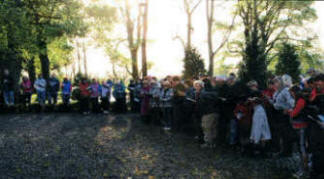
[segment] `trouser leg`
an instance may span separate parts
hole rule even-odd
[[[3,94],[5,104],[8,105],[10,104],[9,97],[9,92],[8,91],[4,91]]]

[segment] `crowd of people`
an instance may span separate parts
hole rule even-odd
[[[147,77],[139,81],[131,81],[128,87],[130,95],[130,105],[132,110],[140,112],[143,122],[161,125],[164,130],[185,133],[197,140],[203,147],[226,147],[248,155],[266,157],[290,157],[296,148],[299,152],[301,161],[299,170],[294,175],[298,177],[311,175],[312,178],[323,177],[324,145],[323,139],[324,135],[324,75],[311,70],[307,77],[302,77],[298,83],[294,84],[292,79],[289,75],[275,76],[268,79],[266,88],[261,88],[255,79],[243,84],[234,74],[230,74],[228,78],[220,77],[213,78],[204,76],[196,80],[183,80],[177,76],[168,76],[160,81],[154,77]]]
[[[132,112],[141,114],[143,122],[162,126],[165,131],[181,132],[193,137],[203,147],[227,147],[243,154],[263,156],[265,157],[272,156],[286,157],[291,155],[293,151],[293,146],[298,146],[301,160],[300,169],[296,175],[300,176],[310,173],[315,178],[324,174],[322,169],[324,158],[323,150],[324,116],[324,74],[312,71],[307,78],[303,78],[298,84],[293,84],[292,79],[289,75],[275,76],[268,79],[267,87],[263,89],[259,86],[258,82],[254,80],[244,83],[238,79],[235,74],[231,74],[227,77],[213,77],[204,76],[194,80],[184,80],[177,76],[168,76],[160,80],[155,77],[148,76],[140,80],[131,80],[127,87],[122,81],[116,82],[109,80],[99,82],[95,79],[89,80],[83,77],[78,84],[73,86],[70,80],[65,78],[61,83],[55,75],[46,80],[40,75],[33,84],[25,75],[20,85],[20,102],[26,106],[30,106],[32,93],[36,92],[39,105],[44,109],[46,102],[50,105],[57,105],[60,93],[64,106],[69,106],[73,88],[79,90],[79,109],[83,114],[113,111],[117,113],[123,113],[128,111],[128,106]],[[5,105],[9,107],[15,105],[14,81],[10,76],[9,71],[5,69],[2,82],[2,91]],[[111,106],[112,96],[116,101]]]

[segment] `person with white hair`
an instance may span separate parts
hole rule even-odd
[[[39,75],[37,80],[36,80],[34,84],[34,88],[36,89],[37,94],[37,98],[40,105],[43,111],[45,107],[46,93],[46,87],[47,83],[45,79],[44,79],[42,75]]]
[[[161,113],[160,108],[160,99],[161,87],[160,82],[154,79],[152,79],[151,83],[150,87],[151,86],[149,93],[150,95],[150,114],[153,124],[160,124],[160,117]]]
[[[174,123],[173,118],[173,108],[172,99],[174,95],[174,92],[172,88],[171,87],[171,83],[168,81],[166,80],[162,82],[162,87],[160,95],[160,104],[162,112],[162,122],[164,126],[164,130],[169,130],[173,127],[172,124]]]
[[[283,112],[294,108],[295,104],[295,100],[291,95],[289,91],[290,87],[292,87],[292,79],[289,75],[285,74],[278,79],[280,80],[276,83],[277,87],[277,91],[274,94],[273,101],[273,105],[276,111],[275,122],[277,124],[274,124],[275,128],[275,132],[277,132],[278,138],[276,142],[277,142],[279,146],[280,137],[283,140],[282,147],[281,155],[286,156],[287,156],[291,155],[292,151],[292,143],[293,145],[292,136],[293,130],[290,124],[290,120],[289,115]]]
[[[202,123],[201,118],[202,120],[201,111],[199,108],[201,93],[203,92],[204,88],[204,82],[200,80],[196,80],[195,82],[194,80],[193,86],[194,90],[192,94],[191,99],[192,100],[194,104],[193,113],[193,118],[192,118],[195,137],[195,138],[199,140],[199,142],[203,143],[203,136],[204,138],[202,127]]]

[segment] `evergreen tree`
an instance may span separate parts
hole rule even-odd
[[[240,65],[239,66],[239,76],[242,81],[242,82],[246,83],[251,80],[256,80],[260,86],[260,87],[264,88],[266,85],[267,69],[266,60],[266,56],[263,51],[262,46],[259,45],[258,40],[256,28],[254,28],[254,29],[249,36],[249,40],[246,42],[244,51],[243,52],[243,59]]]
[[[296,48],[294,45],[286,43],[284,43],[281,48],[278,54],[278,62],[276,66],[276,74],[279,75],[287,74],[291,76],[294,82],[298,82],[299,81],[300,69],[300,62],[299,58],[297,54]]]
[[[198,76],[204,75],[206,72],[205,68],[204,61],[198,51],[194,48],[190,48],[185,51],[184,66],[184,68],[183,75],[185,79],[196,79],[200,77]]]

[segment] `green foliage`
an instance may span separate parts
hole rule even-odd
[[[239,66],[239,75],[241,80],[246,83],[247,82],[251,80],[256,80],[261,87],[265,87],[266,85],[267,69],[266,61],[266,57],[262,48],[258,43],[257,40],[258,40],[255,33],[256,33],[255,31],[251,33],[251,41],[247,42],[245,47],[243,59],[240,65]]]
[[[312,44],[308,47],[302,46],[298,47],[297,45],[297,51],[299,58],[301,62],[301,71],[302,73],[306,73],[307,72],[309,68],[313,68],[319,71],[324,71],[324,58],[322,49],[318,48],[319,44],[315,44],[315,45]]]
[[[26,16],[26,10],[22,6],[22,1],[2,0],[0,3],[0,65],[0,72],[2,72],[5,68],[10,70],[12,76],[15,81],[15,84],[18,84],[19,79],[22,68],[23,58],[23,49],[33,49],[34,36],[30,30],[31,25],[29,20]],[[1,78],[2,73],[0,73]],[[16,87],[19,85],[15,85]]]
[[[117,12],[116,8],[108,5],[103,5],[99,3],[93,3],[93,4],[85,9],[85,12],[86,16],[85,20],[91,27],[91,35],[94,40],[98,46],[105,46],[110,43],[112,37],[111,36],[111,31],[112,31],[115,24],[118,20],[117,16]]]
[[[78,0],[22,0],[16,1],[8,0],[0,1],[0,10],[1,14],[0,19],[0,69],[9,68],[17,84],[18,80],[19,81],[21,70],[27,70],[33,79],[36,72],[42,71],[43,75],[48,76],[50,72],[50,69],[56,70],[67,64],[70,59],[72,51],[70,47],[66,44],[68,40],[77,36],[81,36],[85,34],[87,27],[85,23],[83,23],[83,17],[80,13],[81,5]]]
[[[278,55],[278,62],[276,66],[276,75],[281,75],[286,74],[290,75],[295,83],[299,81],[300,69],[300,64],[301,64],[298,56],[297,51],[295,46],[291,44],[283,43]]]
[[[73,48],[68,42],[68,41],[67,37],[63,37],[54,41],[48,45],[48,49],[49,49],[48,53],[50,60],[50,66],[51,70],[57,71],[60,72],[61,67],[62,67],[66,66],[70,64],[73,57],[72,56]]]
[[[255,0],[249,1],[239,1],[236,5],[236,11],[241,18],[241,22],[244,28],[243,34],[245,39],[242,42],[237,40],[231,43],[231,51],[242,55],[243,62],[240,65],[240,75],[243,81],[250,80],[255,78],[260,84],[261,86],[265,86],[265,83],[268,72],[268,66],[275,58],[278,48],[274,48],[284,42],[297,42],[295,43],[310,42],[315,36],[307,27],[307,23],[313,21],[317,18],[314,8],[312,7],[313,1],[283,1],[263,0],[261,1]],[[299,38],[304,36],[304,39]]]
[[[302,45],[302,46],[295,45],[296,52],[299,58],[300,64],[301,62],[300,69],[302,74],[304,74],[311,68],[315,69],[318,71],[323,71],[324,69],[324,61],[323,51],[319,48],[314,47],[314,45],[313,44],[308,47]],[[278,63],[278,55],[279,53],[276,54],[276,55],[270,63],[268,67],[269,70],[273,72],[275,72],[277,63]],[[279,51],[282,47],[282,45],[278,45],[276,48],[276,51]]]
[[[224,58],[222,59],[221,59],[217,61],[216,60],[215,67],[215,75],[223,76],[227,76],[226,75],[235,71],[237,67],[235,66],[237,65],[231,64],[226,64],[225,61],[226,59]]]
[[[190,49],[185,50],[185,57],[183,61],[184,61],[184,68],[183,75],[185,79],[198,79],[201,75],[205,75],[206,72],[205,67],[204,61],[196,48],[192,48]]]

